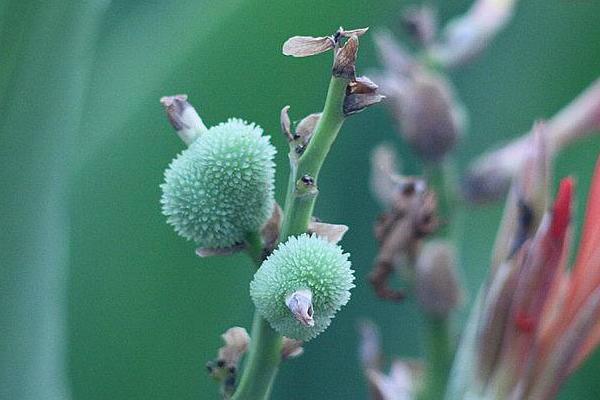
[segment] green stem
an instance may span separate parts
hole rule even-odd
[[[341,78],[332,77],[329,87],[322,115],[309,144],[301,157],[297,160],[294,155],[290,155],[291,170],[286,197],[285,207],[280,237],[280,241],[285,241],[288,236],[306,232],[311,219],[317,195],[316,184],[318,175],[324,161],[340,129],[344,119],[343,110],[343,102],[348,81]],[[251,343],[248,360],[243,373],[240,384],[231,400],[265,400],[269,398],[272,384],[279,368],[282,339],[259,314],[255,313],[251,336]],[[313,178],[314,185],[307,189],[298,183],[298,178],[307,175]]]
[[[418,400],[439,400],[444,399],[452,366],[455,348],[455,344],[452,340],[450,327],[453,313],[450,313],[446,318],[436,317],[429,315],[425,315],[425,335],[427,370],[422,390],[418,395]],[[462,207],[458,199],[458,176],[455,161],[449,157],[443,163],[426,166],[425,173],[430,187],[437,192],[438,200],[438,214],[442,223],[440,228],[435,235],[449,241],[456,247],[457,256],[460,250],[459,246],[463,228],[463,216]]]
[[[429,186],[437,193],[438,207],[438,212],[442,223],[441,228],[437,231],[438,236],[446,236],[450,235],[452,239],[458,239],[451,236],[457,235],[455,219],[459,205],[457,200],[458,176],[455,163],[450,157],[440,164],[433,164],[425,166],[425,173]]]
[[[249,356],[240,384],[234,395],[233,400],[249,400],[268,399],[270,395],[272,384],[277,373],[281,357],[281,344],[282,340],[281,336],[272,329],[267,321],[265,320],[256,312],[254,316],[251,338]]]
[[[308,147],[294,166],[295,159],[290,159],[292,164],[282,228],[281,241],[290,236],[306,232],[312,216],[317,195],[317,190],[307,192],[299,188],[297,184],[299,178],[306,175],[312,178],[316,187],[318,176],[325,159],[344,121],[343,102],[348,81],[342,78],[332,77],[330,82],[323,112]]]
[[[439,400],[444,399],[448,379],[452,364],[453,356],[453,344],[451,338],[451,333],[449,319],[430,316],[426,316],[425,327],[425,332],[427,364],[426,374],[422,391],[419,396],[419,400]]]

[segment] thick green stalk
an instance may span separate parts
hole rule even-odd
[[[259,400],[268,399],[270,395],[272,384],[277,373],[281,357],[281,344],[282,340],[281,336],[270,327],[269,323],[265,320],[256,312],[254,316],[251,337],[249,356],[240,384],[234,395],[233,400]]]
[[[445,394],[449,375],[452,365],[454,345],[451,338],[449,323],[448,319],[430,316],[426,316],[425,327],[426,352],[427,356],[427,368],[422,391],[419,396],[419,400],[443,400]]]
[[[290,159],[291,167],[282,226],[279,239],[283,241],[289,236],[306,232],[311,219],[317,194],[316,186],[317,178],[322,165],[340,129],[344,119],[343,110],[343,102],[348,81],[341,78],[332,77],[322,115],[311,140],[303,155],[298,160],[292,155]],[[251,342],[248,360],[243,373],[240,384],[232,400],[265,400],[269,398],[272,384],[279,368],[282,339],[259,314],[255,313],[251,336]],[[304,186],[299,179],[304,176],[312,177],[311,185]]]

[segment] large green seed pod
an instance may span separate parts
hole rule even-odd
[[[348,302],[354,278],[348,256],[340,247],[318,236],[304,234],[297,237],[290,237],[287,242],[280,245],[262,265],[255,275],[250,287],[250,294],[258,311],[271,325],[279,333],[290,338],[307,341],[315,337],[326,329],[338,310]],[[299,312],[304,302],[304,312]]]
[[[228,247],[243,241],[247,233],[259,230],[270,216],[274,205],[273,191],[274,169],[273,157],[276,151],[266,136],[262,136],[262,128],[238,119],[232,119],[213,127],[201,135],[185,150],[174,159],[165,172],[165,182],[161,186],[163,193],[161,201],[163,213],[167,216],[167,220],[182,237],[192,240],[201,247],[210,248],[219,248]]]

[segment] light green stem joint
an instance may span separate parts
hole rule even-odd
[[[290,236],[306,232],[312,216],[318,192],[317,187],[317,180],[320,170],[331,147],[344,121],[343,104],[348,80],[342,78],[332,77],[329,87],[322,115],[309,144],[300,159],[290,158],[291,169],[288,183],[282,227],[279,240],[284,241]],[[268,323],[259,314],[255,313],[251,336],[251,342],[248,360],[243,373],[240,384],[232,400],[266,400],[270,396],[272,384],[279,368],[282,337],[272,329]],[[313,179],[310,188],[305,187],[300,179],[305,175]],[[256,255],[250,254],[255,259]]]

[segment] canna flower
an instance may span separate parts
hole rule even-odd
[[[491,277],[480,293],[469,326],[457,355],[447,399],[479,398],[484,399],[553,399],[566,379],[600,343],[600,192],[600,158],[597,163],[587,204],[583,232],[573,267],[568,269],[570,227],[574,190],[573,178],[562,179],[552,207],[535,223],[536,209],[531,206],[531,188],[521,184],[533,175],[540,173],[545,163],[540,163],[537,167],[524,170],[513,186],[513,195],[509,197],[506,214],[515,216],[509,224],[506,219],[497,242]],[[510,214],[516,207],[518,212]]]

